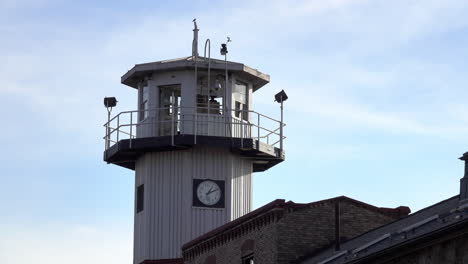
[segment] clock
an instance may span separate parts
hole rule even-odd
[[[199,207],[218,208],[224,208],[224,181],[207,179],[193,179],[193,206]]]

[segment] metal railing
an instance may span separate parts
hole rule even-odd
[[[260,142],[273,146],[278,144],[282,147],[282,142],[286,137],[282,136],[282,130],[285,124],[280,121],[254,111],[247,110],[231,109],[224,112],[222,107],[215,108],[201,107],[177,107],[173,106],[171,107],[143,110],[124,111],[117,114],[104,124],[106,131],[104,138],[106,150],[119,141],[123,139],[129,139],[130,147],[134,138],[166,136],[171,136],[171,142],[174,146],[174,135],[193,135],[196,144],[197,136],[218,136],[245,139],[252,139],[257,140],[257,148]],[[241,148],[245,142],[241,139]]]

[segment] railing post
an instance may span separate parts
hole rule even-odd
[[[133,112],[134,111],[130,112],[130,135],[129,146],[131,149],[132,145],[132,135],[133,119]]]
[[[228,119],[228,114],[227,116],[226,111],[224,111],[223,115],[224,119],[223,122],[224,120],[224,136],[227,137],[228,122],[227,117]],[[224,110],[227,110],[225,107],[225,106],[222,107],[226,109]]]
[[[106,127],[107,134],[106,137],[106,150],[109,149],[110,145],[110,117],[111,113],[108,109],[108,121]]]
[[[258,129],[257,134],[257,149],[259,149],[260,141],[260,116],[257,112],[257,131]]]
[[[175,112],[174,109],[174,104],[171,105],[172,110],[171,121],[171,144],[172,146],[176,145],[174,143],[174,120],[175,122],[174,117]]]
[[[281,111],[280,128],[280,157],[282,157],[283,153],[283,100],[281,97]]]
[[[108,136],[108,125],[106,125],[105,130],[106,130],[104,140],[105,138],[105,150],[109,149],[108,148],[108,141],[109,143]]]
[[[241,148],[243,148],[244,131],[243,126],[244,125],[243,122],[243,116],[244,112],[242,110],[241,115],[240,127],[241,141]]]
[[[180,130],[180,134],[184,135],[185,133],[185,118],[183,114],[182,113],[182,109],[181,112],[179,116]]]
[[[195,122],[194,137],[194,144],[197,144],[197,137],[198,121],[198,112],[196,107],[195,110],[195,116],[194,120],[195,118],[194,124]]]
[[[120,113],[117,117],[117,139],[116,141],[118,144],[119,140],[120,125],[120,123],[119,118],[120,120]]]
[[[210,103],[208,100],[208,108],[207,112],[208,110],[207,119],[207,126],[206,135],[209,136],[210,136],[210,121],[211,117],[210,108]]]

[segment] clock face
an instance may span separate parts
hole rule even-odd
[[[200,179],[193,179],[193,207],[220,208],[225,208],[225,180]]]
[[[222,193],[222,191],[220,187],[216,182],[209,180],[204,180],[198,184],[198,186],[196,190],[197,197],[199,201],[205,205],[210,206],[212,206],[216,204],[220,201]]]

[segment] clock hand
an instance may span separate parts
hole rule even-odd
[[[219,191],[219,189],[214,189],[216,190],[210,190],[210,191],[205,194],[208,195],[214,192]]]
[[[211,186],[211,188],[209,190],[205,195],[207,195],[212,192],[213,188],[213,186]]]

